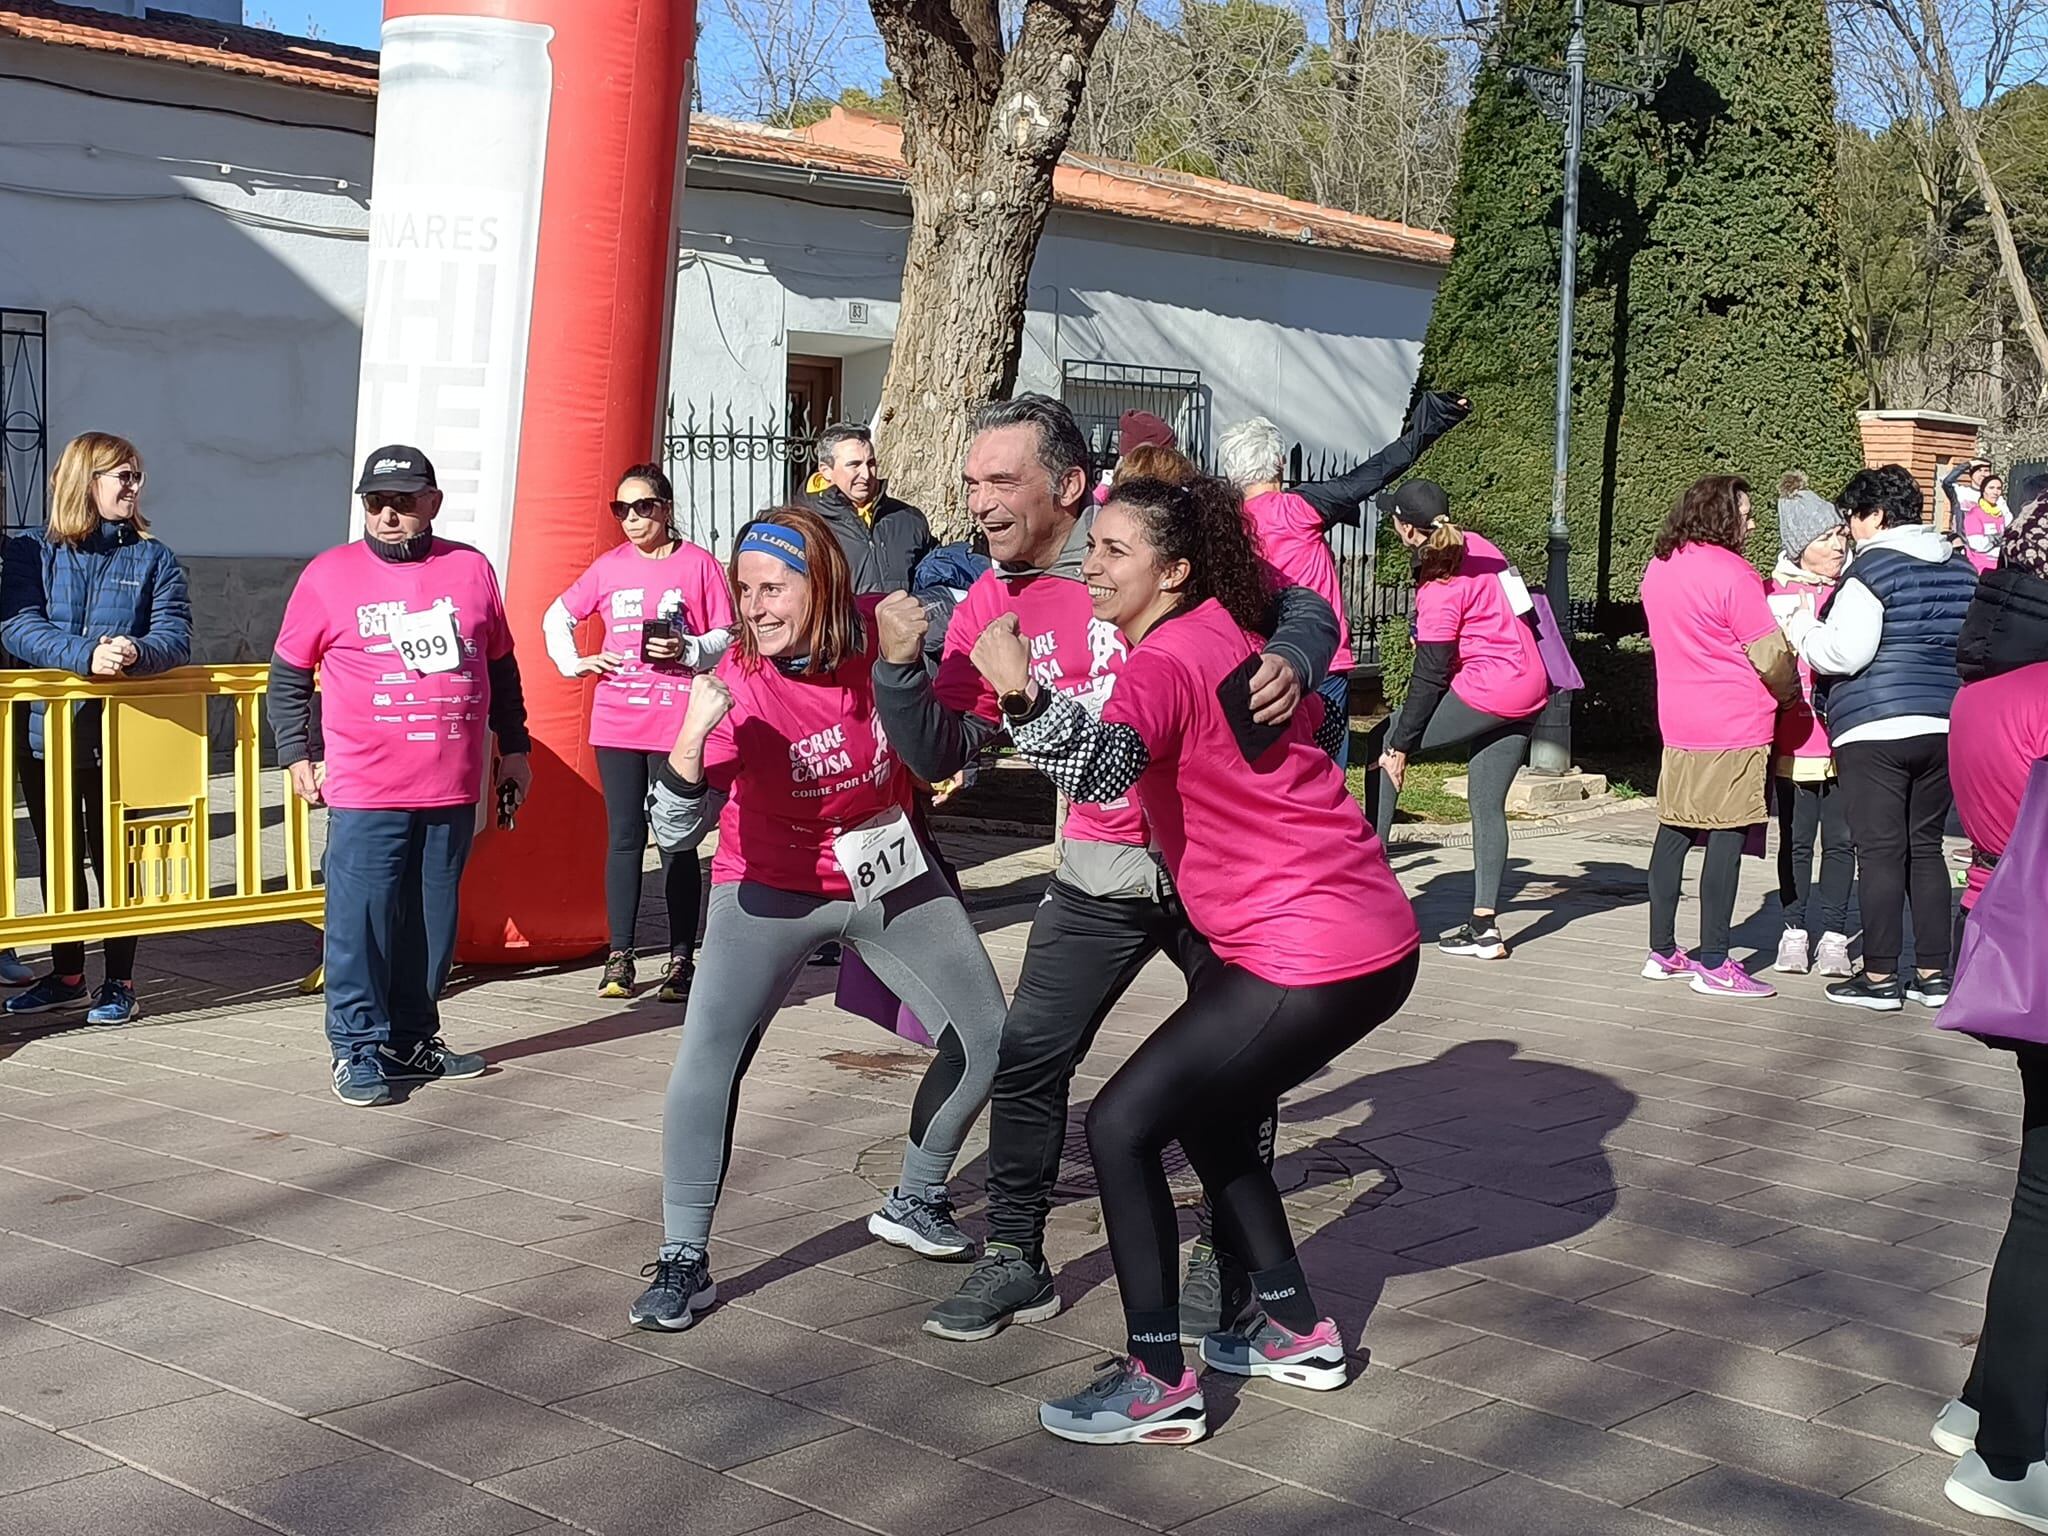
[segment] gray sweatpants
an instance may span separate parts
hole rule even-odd
[[[1446,692],[1428,722],[1418,751],[1427,751],[1469,742],[1468,797],[1472,817],[1475,889],[1474,912],[1496,911],[1509,843],[1505,800],[1517,772],[1526,761],[1535,717],[1509,720],[1475,709],[1452,693]],[[1383,771],[1379,790],[1377,835],[1384,846],[1393,822],[1397,793]]]
[[[669,1243],[705,1244],[729,1157],[741,1082],[765,1030],[810,956],[826,941],[843,941],[915,1012],[939,1047],[914,1100],[899,1187],[915,1195],[947,1179],[966,1135],[988,1100],[1006,1005],[989,958],[961,903],[937,873],[931,871],[869,907],[742,882],[713,885],[704,942],[665,1103],[663,1149],[665,1238]]]

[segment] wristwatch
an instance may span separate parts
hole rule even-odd
[[[998,698],[999,708],[1008,721],[1022,721],[1032,713],[1035,701],[1026,689],[1005,691]]]

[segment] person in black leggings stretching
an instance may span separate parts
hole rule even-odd
[[[1270,570],[1258,556],[1237,490],[1208,477],[1181,486],[1142,480],[1118,488],[1093,525],[1085,573],[1096,615],[1116,626],[1133,651],[1099,719],[1070,696],[1038,684],[1014,615],[993,620],[975,643],[973,661],[996,692],[1018,748],[1080,804],[1134,795],[1175,891],[1217,960],[1189,977],[1189,997],[1124,1063],[1090,1105],[1086,1128],[1127,1323],[1128,1353],[1080,1392],[1041,1405],[1040,1426],[1059,1437],[1089,1443],[1189,1443],[1208,1433],[1203,1396],[1180,1343],[1176,1217],[1161,1154],[1178,1139],[1214,1208],[1218,1237],[1249,1267],[1255,1304],[1243,1321],[1202,1339],[1202,1360],[1214,1369],[1328,1391],[1346,1380],[1345,1347],[1332,1320],[1318,1315],[1259,1136],[1269,1105],[1390,1017],[1410,994],[1420,940],[1413,912],[1332,758],[1315,743],[1322,704],[1304,704],[1285,725],[1259,725],[1251,706],[1251,679],[1260,659],[1249,633],[1271,604]]]

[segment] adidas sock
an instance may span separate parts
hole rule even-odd
[[[1179,1384],[1185,1372],[1185,1358],[1181,1343],[1179,1313],[1176,1307],[1153,1312],[1127,1311],[1128,1353],[1139,1360],[1154,1377],[1170,1387]]]
[[[1270,1318],[1295,1333],[1308,1333],[1316,1328],[1319,1318],[1298,1257],[1291,1257],[1282,1264],[1273,1268],[1252,1272],[1253,1286],[1260,1304]]]

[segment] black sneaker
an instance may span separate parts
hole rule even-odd
[[[659,1001],[665,1003],[680,1003],[687,1001],[694,978],[694,961],[688,953],[675,953],[670,956],[662,975],[657,996]]]
[[[87,1004],[90,994],[82,979],[74,983],[66,982],[54,974],[45,976],[26,989],[7,999],[2,1006],[6,1015],[23,1016],[79,1007]]]
[[[810,959],[809,964],[822,967],[838,967],[842,962],[842,947],[837,941],[830,941],[820,946]]]
[[[1035,1266],[1020,1249],[1008,1243],[991,1242],[954,1295],[933,1307],[922,1326],[926,1333],[953,1341],[976,1341],[990,1338],[1012,1322],[1036,1322],[1057,1315],[1061,1306],[1050,1271],[1042,1259]]]
[[[612,951],[608,956],[602,974],[598,994],[600,998],[619,999],[630,998],[635,980],[635,959],[629,951]]]
[[[450,1049],[440,1037],[436,1036],[399,1052],[388,1045],[378,1046],[377,1058],[384,1077],[391,1081],[424,1081],[475,1078],[486,1070],[486,1059],[479,1053],[459,1053]]]
[[[1482,925],[1476,922],[1469,922],[1443,935],[1438,940],[1439,951],[1445,954],[1488,960],[1507,959],[1508,949],[1496,924],[1489,922]]]
[[[1922,976],[1916,972],[1906,984],[1905,995],[1907,999],[1930,1009],[1938,1009],[1948,1001],[1951,988],[1951,978],[1945,974]]]
[[[651,1282],[631,1306],[628,1317],[634,1327],[657,1331],[681,1331],[691,1326],[697,1314],[709,1308],[716,1299],[716,1287],[709,1274],[707,1255],[702,1249],[686,1245],[673,1250],[665,1248],[655,1261],[644,1267],[641,1274]]]
[[[1823,991],[1829,1002],[1876,1011],[1899,1011],[1903,1006],[1903,993],[1900,981],[1896,976],[1884,982],[1873,982],[1866,971],[1860,969],[1847,980],[1829,985]]]
[[[1249,1275],[1232,1256],[1216,1249],[1209,1241],[1198,1238],[1192,1247],[1180,1296],[1180,1326],[1183,1343],[1199,1343],[1210,1334],[1226,1331],[1239,1322],[1251,1306],[1253,1295]]]

